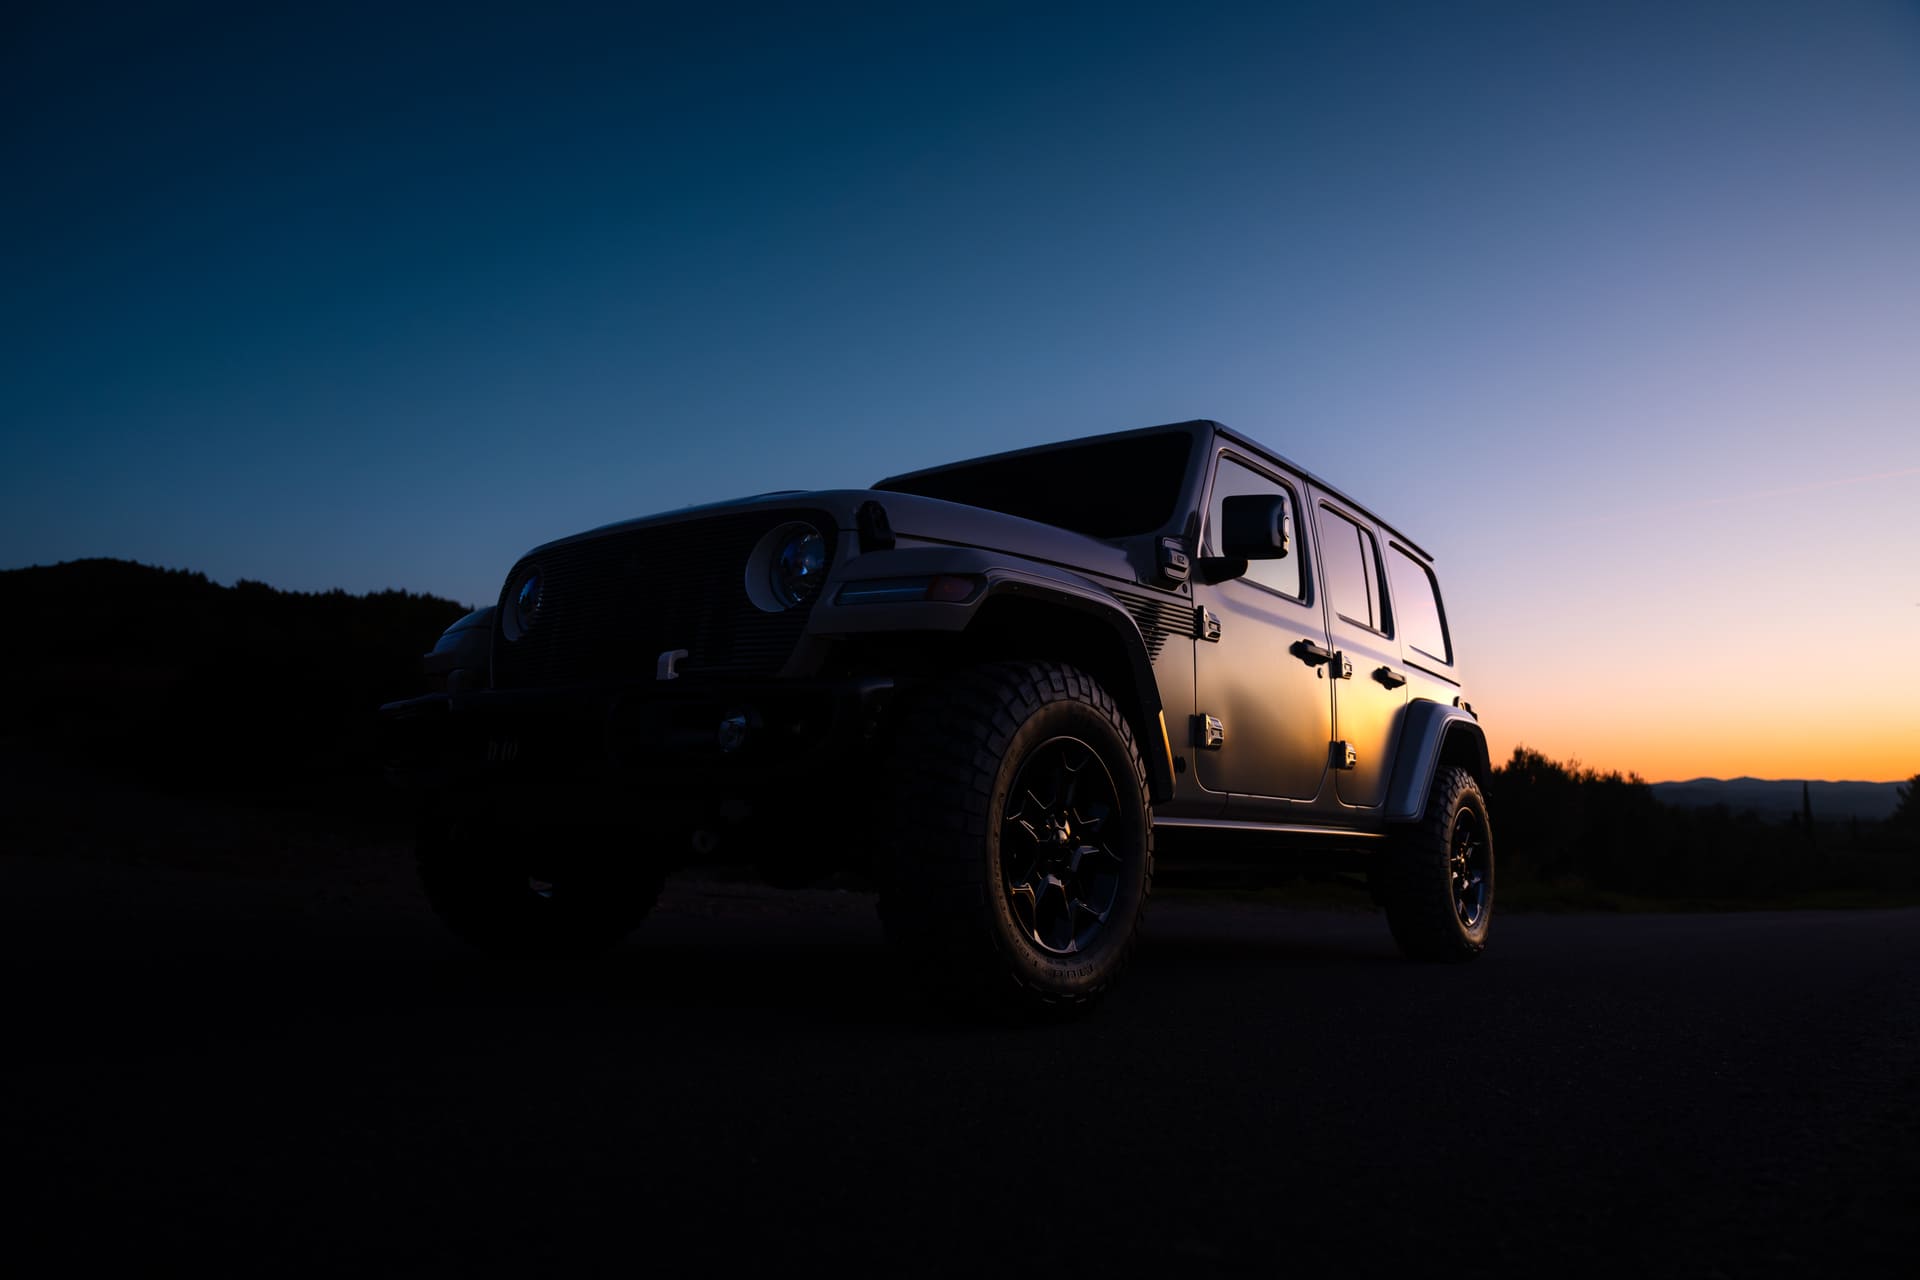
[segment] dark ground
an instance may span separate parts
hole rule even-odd
[[[491,973],[445,936],[413,893],[402,849],[293,830],[246,849],[210,836],[172,857],[145,847],[7,847],[0,861],[0,947],[7,977],[5,1257],[67,1272],[101,1261],[269,1274],[294,1269],[405,1271],[611,1266],[1018,1274],[1364,1272],[1907,1275],[1920,1242],[1920,911],[1632,916],[1505,916],[1483,961],[1456,969],[1400,963],[1377,915],[1187,897],[1155,902],[1148,943],[1119,992],[1086,1021],[1036,1030],[980,1026],[926,1006],[890,972],[867,897],[678,881],[636,940],[586,977],[552,986]]]

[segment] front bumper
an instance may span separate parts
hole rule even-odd
[[[390,782],[415,790],[516,785],[586,787],[616,784],[623,793],[639,784],[684,797],[818,781],[821,775],[858,766],[884,727],[893,682],[877,679],[679,685],[658,683],[439,693],[388,704],[380,709],[382,756]]]

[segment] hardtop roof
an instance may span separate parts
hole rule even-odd
[[[1182,431],[1198,436],[1208,434],[1299,475],[1330,497],[1337,499],[1373,522],[1403,545],[1430,563],[1434,557],[1400,530],[1339,488],[1249,436],[1214,420],[1197,419],[1187,421],[1079,437],[964,459],[886,477],[875,483],[874,488],[885,489],[898,483],[979,463],[1034,455],[1085,443],[1146,435],[1151,433]]]

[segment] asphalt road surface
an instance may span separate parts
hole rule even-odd
[[[1088,1020],[1026,1030],[973,1024],[926,1005],[891,972],[865,897],[678,883],[637,938],[589,977],[549,986],[491,972],[447,938],[377,852],[296,878],[29,856],[0,857],[8,1004],[0,1072],[7,1107],[3,1255],[39,1274],[103,1263],[241,1272],[738,1271],[1046,1275],[1355,1273],[1709,1275],[1910,1275],[1920,1232],[1920,914],[1912,911],[1665,916],[1504,916],[1481,963],[1442,969],[1397,961],[1379,916],[1188,899],[1155,902],[1148,943],[1121,989]]]

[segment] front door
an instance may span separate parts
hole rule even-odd
[[[1242,494],[1281,495],[1286,501],[1291,538],[1287,557],[1250,562],[1246,575],[1220,582],[1206,582],[1204,557],[1195,576],[1194,601],[1204,614],[1195,648],[1195,721],[1192,745],[1198,779],[1206,790],[1243,796],[1309,801],[1318,794],[1327,766],[1333,698],[1324,663],[1315,660],[1316,652],[1324,653],[1328,636],[1310,565],[1299,497],[1303,486],[1225,450],[1218,456],[1202,536],[1202,557],[1217,555],[1222,503],[1227,496]],[[1209,721],[1217,723],[1219,743],[1208,746]]]

